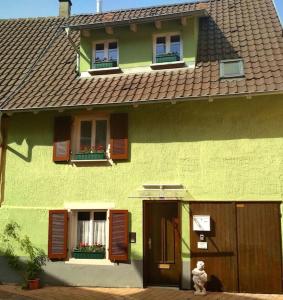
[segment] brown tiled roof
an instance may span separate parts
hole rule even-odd
[[[42,109],[62,107],[123,104],[138,102],[147,102],[166,101],[174,99],[199,99],[210,96],[214,97],[255,93],[283,92],[283,47],[282,28],[271,0],[212,0],[208,3],[183,4],[136,10],[132,10],[109,13],[98,15],[87,15],[73,16],[68,19],[56,18],[23,19],[0,21],[0,59],[1,63],[0,84],[0,98],[2,102],[1,106],[3,110],[22,110],[35,108]],[[205,7],[209,16],[200,19],[197,65],[195,69],[181,69],[157,71],[145,73],[121,75],[87,79],[78,77],[75,72],[76,64],[76,53],[67,39],[66,34],[59,29],[63,24],[78,24],[100,22],[108,15],[109,19],[118,21],[127,18],[135,18],[139,16],[164,14],[186,9],[204,9]],[[219,79],[219,60],[239,57],[244,60],[245,78],[230,80]],[[79,37],[77,33],[72,33],[72,38],[79,44]],[[46,52],[42,53],[42,49],[46,48],[50,44]]]
[[[106,24],[114,22],[137,21],[143,19],[163,16],[170,15],[206,10],[208,6],[208,0],[204,0],[203,2],[188,3],[168,5],[148,7],[144,8],[122,10],[109,12],[99,14],[83,15],[82,19],[76,16],[71,18],[75,19],[75,23],[71,25],[76,25],[83,24],[81,25],[92,24]]]

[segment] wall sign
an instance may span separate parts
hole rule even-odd
[[[206,242],[198,242],[197,245],[198,250],[199,249],[203,249],[207,250],[208,248],[208,243]]]
[[[193,230],[196,231],[209,231],[211,230],[210,221],[210,216],[206,215],[194,215],[193,218]]]

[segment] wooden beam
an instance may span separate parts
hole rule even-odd
[[[161,29],[162,27],[162,22],[160,20],[156,20],[158,21],[155,21],[155,26],[157,29]]]
[[[105,30],[107,34],[112,35],[114,34],[113,28],[109,26],[105,27]]]
[[[186,26],[187,24],[187,17],[181,17],[181,22],[182,26]]]
[[[82,30],[82,35],[85,37],[90,37],[90,31],[88,30]]]
[[[137,32],[138,29],[137,24],[133,23],[134,24],[130,24],[130,30],[134,32]]]

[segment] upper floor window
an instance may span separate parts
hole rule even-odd
[[[96,160],[107,159],[109,156],[108,150],[109,152],[109,119],[106,115],[105,117],[101,116],[85,116],[77,118],[75,130],[76,130],[76,143],[74,151],[75,157],[73,157],[77,160]]]
[[[154,40],[154,63],[166,63],[171,62],[180,61],[182,57],[182,51],[181,38],[179,34],[166,34],[164,35],[156,36]]]
[[[229,78],[240,77],[244,76],[244,68],[242,59],[233,59],[229,60],[222,60],[220,63],[220,77],[223,78]]]
[[[93,69],[110,68],[117,67],[118,65],[118,42],[114,40],[110,41],[107,41],[97,42],[94,44],[93,53],[93,58],[92,67]]]

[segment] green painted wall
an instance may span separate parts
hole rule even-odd
[[[47,237],[48,209],[63,208],[65,202],[114,202],[117,209],[128,209],[131,214],[131,230],[137,233],[137,243],[131,245],[133,258],[142,258],[142,200],[128,197],[138,195],[138,191],[144,183],[181,183],[188,189],[186,200],[282,200],[283,192],[283,105],[281,96],[248,99],[220,100],[210,103],[206,101],[171,104],[144,105],[137,108],[119,108],[129,112],[130,161],[120,162],[112,166],[95,166],[87,167],[52,163],[53,112],[40,113],[36,115],[29,113],[14,114],[10,120],[8,143],[5,200],[0,211],[0,228],[9,220],[15,220],[23,225],[24,231],[41,247],[47,249]],[[189,259],[188,206],[184,204],[182,210],[183,260]]]
[[[83,32],[81,35],[81,45],[80,49],[81,53],[80,62],[80,71],[83,72],[91,68],[92,52],[92,42],[102,40],[117,39],[119,44],[119,66],[123,69],[127,69],[141,67],[149,67],[152,62],[153,50],[153,35],[158,33],[175,32],[180,32],[183,42],[184,60],[187,62],[194,62],[195,60],[197,48],[198,28],[198,18],[188,18],[188,22],[186,26],[181,25],[180,20],[176,21],[168,21],[162,23],[162,29],[158,30],[155,28],[154,24],[146,24],[138,25],[138,30],[136,33],[131,31],[129,27],[120,27],[114,28],[114,34],[112,35],[106,34],[103,29],[90,31],[90,37],[85,37]]]

